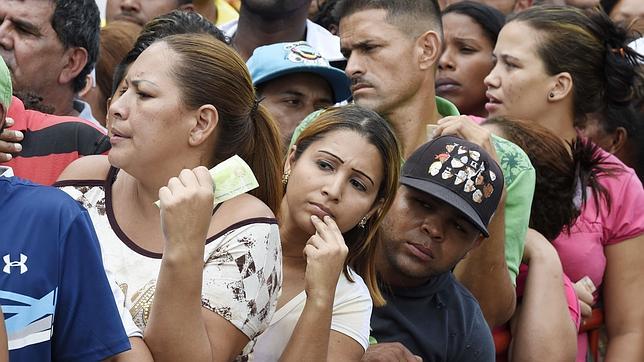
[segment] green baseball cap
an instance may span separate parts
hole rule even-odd
[[[11,75],[8,68],[5,63],[1,56],[0,59],[0,103],[4,108],[6,112],[11,104],[12,94],[12,88]]]

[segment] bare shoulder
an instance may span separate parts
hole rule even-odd
[[[258,218],[275,218],[274,214],[269,207],[256,197],[249,194],[243,194],[223,203],[219,210],[217,211],[216,215],[225,215],[228,222],[233,223],[249,219]]]
[[[81,157],[69,164],[58,178],[57,182],[72,180],[103,180],[106,178],[109,171],[110,165],[107,155],[89,155],[87,156]]]

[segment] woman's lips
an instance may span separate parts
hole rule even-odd
[[[492,114],[499,110],[499,109],[503,103],[503,102],[488,92],[486,92],[486,97],[488,98],[488,102],[485,105],[485,109],[489,112],[487,113]]]

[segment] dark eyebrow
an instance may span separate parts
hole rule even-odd
[[[288,95],[302,97],[305,95],[303,93],[295,90],[286,90],[282,92],[280,92],[280,94],[284,95]]]
[[[36,36],[40,36],[42,35],[40,30],[37,26],[32,23],[19,19],[13,19],[12,17],[11,21],[15,26],[26,32],[27,32]]]
[[[344,164],[344,161],[339,157],[335,155],[330,152],[324,150],[320,150],[319,152],[324,153],[336,159],[342,164]],[[363,172],[359,170],[352,168],[353,171],[358,173],[362,175],[369,180],[372,184],[373,185],[375,185],[374,181],[366,174]]]

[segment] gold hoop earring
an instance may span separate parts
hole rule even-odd
[[[290,175],[290,172],[284,172],[282,176],[282,181],[283,185],[286,185],[288,183],[288,179]]]

